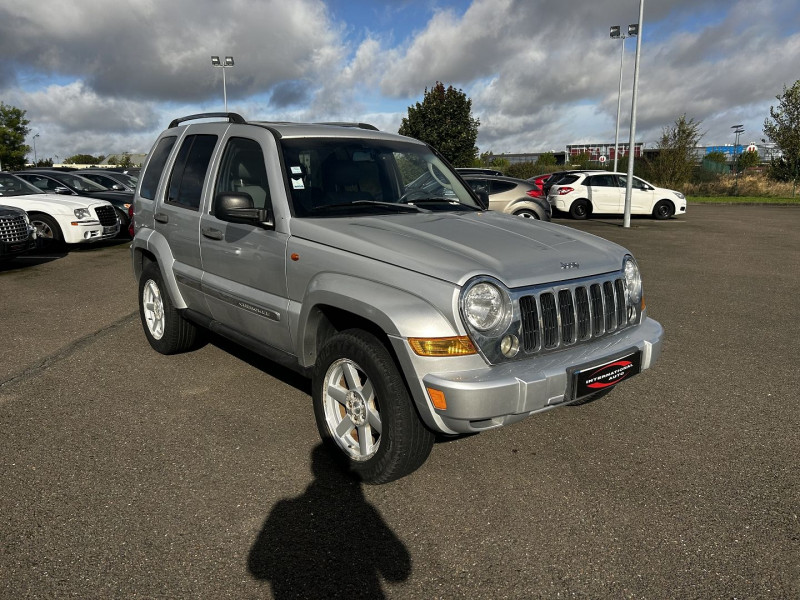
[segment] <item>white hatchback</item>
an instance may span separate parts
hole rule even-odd
[[[554,209],[569,213],[574,219],[585,219],[591,214],[624,214],[627,175],[623,173],[612,173],[605,171],[587,171],[566,174],[549,189],[548,200]],[[667,219],[677,214],[686,214],[686,200],[684,195],[677,191],[657,187],[637,177],[633,177],[631,205],[631,214],[650,215],[657,219]]]

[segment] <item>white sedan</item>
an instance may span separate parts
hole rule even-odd
[[[34,186],[14,175],[0,172],[0,201],[3,205],[16,207],[26,211],[37,230],[37,236],[45,243],[59,244],[63,243],[70,244],[87,243],[115,237],[119,231],[120,224],[113,206],[110,202],[76,196],[68,196],[44,193]]]

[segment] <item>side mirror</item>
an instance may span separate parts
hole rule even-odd
[[[241,192],[237,193],[231,192],[224,192],[217,195],[214,202],[214,215],[219,219],[227,222],[247,224],[262,227],[266,229],[273,229],[274,225],[271,213],[267,208],[255,208],[253,200],[249,193]]]
[[[69,188],[61,186],[57,186],[53,191],[55,194],[66,195],[72,195],[72,191]]]
[[[112,190],[121,191],[125,190],[124,189],[122,185],[118,184],[113,184],[111,187]]]
[[[485,210],[489,210],[489,194],[485,191],[477,191],[476,194],[480,202],[481,207]]]

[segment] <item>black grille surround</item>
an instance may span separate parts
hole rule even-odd
[[[521,296],[519,302],[522,324],[522,349],[525,354],[533,354],[557,350],[564,347],[606,336],[628,327],[625,281],[621,276],[608,279],[592,280],[552,287]]]
[[[112,226],[117,224],[117,216],[114,208],[110,204],[108,205],[97,206],[94,208],[99,220],[100,224],[104,226]]]
[[[471,337],[486,360],[492,364],[496,364],[543,355],[610,336],[637,325],[642,317],[641,304],[629,305],[626,281],[622,272],[618,271],[601,275],[509,290],[513,314],[507,327],[503,331],[481,332],[469,329]],[[519,340],[519,353],[512,357],[504,356],[501,351],[501,340],[506,335],[515,335]]]
[[[30,234],[25,217],[21,214],[16,214],[12,216],[4,216],[0,215],[0,241],[7,243],[15,243],[24,241],[28,239]]]

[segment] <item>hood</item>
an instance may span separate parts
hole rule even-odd
[[[419,213],[366,217],[298,219],[292,221],[292,236],[297,237],[429,275],[459,285],[476,275],[491,275],[511,288],[582,277],[620,270],[626,249],[603,239],[563,226],[488,211],[477,213]]]
[[[72,215],[74,210],[78,208],[87,208],[102,205],[107,205],[108,201],[87,198],[76,196],[71,196],[43,193],[45,194],[36,194],[9,196],[0,196],[0,204],[16,207],[28,211],[38,211],[49,213],[67,214]]]

